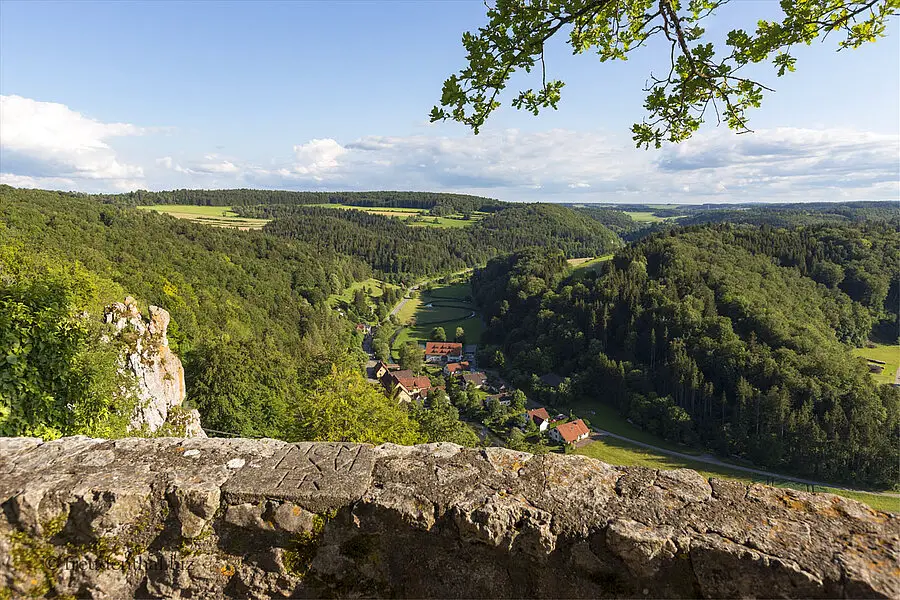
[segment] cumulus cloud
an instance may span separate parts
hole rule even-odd
[[[782,128],[741,135],[723,129],[700,135],[687,142],[658,151],[636,150],[631,143],[594,133],[559,130],[527,134],[513,130],[463,138],[421,137],[366,137],[346,145],[350,153],[342,161],[356,176],[390,189],[462,189],[509,199],[565,201],[650,202],[660,199],[679,202],[789,201],[897,198],[898,191],[900,140],[898,136],[835,129],[817,130]],[[374,169],[375,163],[390,163],[391,169]]]
[[[900,193],[900,136],[839,129],[777,128],[738,136],[724,128],[703,133],[682,144],[655,151],[636,150],[631,141],[597,132],[556,129],[539,132],[524,132],[512,129],[458,137],[438,136],[434,127],[425,134],[405,136],[365,136],[347,142],[326,138],[296,141],[291,147],[271,148],[273,157],[289,151],[288,157],[257,164],[238,155],[202,154],[192,158],[176,147],[147,159],[143,166],[123,163],[109,143],[114,137],[142,135],[149,130],[125,123],[104,123],[84,116],[63,105],[4,95],[0,107],[0,181],[14,185],[63,189],[170,189],[176,187],[252,187],[322,190],[358,190],[391,189],[449,191],[481,194],[508,200],[598,202],[699,202],[796,201],[863,199],[896,199]]]
[[[348,150],[333,139],[315,139],[303,144],[293,146],[295,161],[288,170],[292,173],[303,175],[317,175],[339,167],[338,159],[347,154]]]
[[[110,138],[142,135],[146,130],[128,123],[104,123],[85,116],[59,103],[43,102],[14,95],[2,95],[0,99],[0,176],[4,182],[15,181],[32,183],[36,186],[78,185],[79,181],[92,180],[87,187],[131,188],[143,178],[144,172],[141,166],[123,163],[108,143]]]
[[[598,133],[557,129],[531,133],[509,130],[464,137],[414,136],[366,136],[344,144],[332,139],[315,139],[294,146],[291,160],[264,167],[211,155],[186,167],[173,163],[168,167],[192,177],[193,185],[246,185],[272,188],[345,190],[388,189],[455,191],[483,194],[508,200],[599,202],[701,202],[792,201],[896,198],[900,189],[897,159],[900,143],[897,136],[838,130],[773,129],[739,136],[723,129],[700,135],[683,144],[649,152],[635,149],[631,143]]]

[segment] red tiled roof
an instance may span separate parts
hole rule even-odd
[[[543,421],[550,422],[550,416],[545,408],[541,407],[541,408],[531,410],[526,413],[528,418],[532,419],[535,423],[539,425]]]
[[[446,365],[446,369],[447,369],[449,373],[454,373],[457,371],[461,371],[466,370],[470,367],[468,362],[461,362],[459,363],[450,363]]]
[[[419,390],[427,390],[431,388],[431,383],[429,378],[424,376],[412,376],[411,371],[409,376],[401,376],[400,373],[405,373],[401,371],[394,374],[396,380],[408,390],[410,391]]]
[[[575,421],[558,425],[557,428],[560,434],[566,442],[571,443],[577,441],[579,437],[589,433],[589,430],[581,418]]]
[[[425,355],[439,355],[443,356],[452,354],[457,355],[462,355],[462,343],[438,342],[430,342],[426,342]]]
[[[487,378],[485,373],[479,372],[473,372],[471,373],[463,373],[463,379],[468,383],[476,383],[483,384]]]

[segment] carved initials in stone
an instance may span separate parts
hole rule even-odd
[[[373,466],[372,448],[364,445],[337,443],[296,443],[289,448],[280,456],[275,456],[269,464],[258,469],[242,469],[225,485],[226,492],[238,494],[242,497],[261,495],[290,499],[297,501],[303,498],[321,503],[333,499],[343,498],[349,500],[360,496],[368,484]]]

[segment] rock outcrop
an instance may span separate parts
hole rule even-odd
[[[135,391],[138,403],[131,421],[131,428],[136,431],[145,430],[150,433],[156,432],[166,424],[190,437],[206,437],[201,427],[199,413],[194,409],[180,409],[185,398],[184,370],[181,361],[169,348],[166,332],[170,321],[170,314],[165,310],[155,306],[149,306],[149,320],[145,320],[138,309],[133,298],[127,297],[123,303],[116,303],[108,307],[105,313],[105,322],[112,325],[114,338],[124,343],[126,349],[121,360],[121,369],[134,375],[137,383]]]
[[[36,593],[102,598],[145,597],[185,598],[342,597],[542,597],[561,598],[662,597],[900,597],[898,518],[844,498],[700,477],[696,472],[615,467],[581,456],[531,455],[503,449],[465,449],[448,443],[411,447],[324,443],[287,443],[271,440],[169,438],[105,440],[72,437],[48,442],[27,438],[0,439],[0,585],[13,597]]]

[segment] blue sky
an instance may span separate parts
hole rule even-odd
[[[176,3],[5,2],[0,3],[0,181],[14,185],[92,191],[143,189],[254,187],[289,189],[406,189],[469,192],[510,200],[598,202],[699,202],[897,199],[900,173],[900,49],[896,20],[891,23],[888,38],[859,50],[834,53],[834,40],[797,50],[798,71],[778,80],[766,64],[751,72],[776,89],[750,117],[756,133],[739,136],[710,124],[690,142],[656,151],[633,149],[628,128],[643,116],[641,88],[650,72],[664,69],[666,57],[653,45],[624,62],[602,64],[592,55],[573,56],[561,39],[547,52],[550,75],[567,81],[559,110],[533,117],[505,106],[476,137],[455,123],[427,124],[427,113],[440,96],[441,81],[464,64],[460,35],[485,21],[481,1],[438,2]],[[736,0],[706,27],[714,37],[778,13],[776,2]]]

